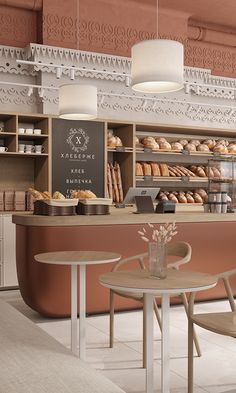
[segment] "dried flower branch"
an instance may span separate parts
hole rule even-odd
[[[152,241],[161,243],[166,244],[171,241],[173,237],[177,234],[177,228],[174,221],[173,223],[169,223],[161,224],[159,227],[149,223],[147,225],[147,229],[144,228],[143,227],[141,231],[137,231],[143,241],[148,242]]]

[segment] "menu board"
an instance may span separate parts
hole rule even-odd
[[[86,121],[78,121],[58,119],[53,119],[52,124],[52,192],[59,191],[67,197],[69,197],[72,190],[90,190],[100,197],[104,197],[104,123],[100,122]]]

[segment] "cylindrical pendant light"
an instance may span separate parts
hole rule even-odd
[[[97,87],[90,85],[70,84],[60,86],[59,91],[59,117],[64,119],[77,120],[88,120],[93,119],[97,117]]]
[[[131,77],[132,81],[131,83],[132,89],[138,91],[146,93],[159,93],[176,91],[182,89],[184,81],[183,77],[184,73],[184,52],[183,45],[179,42],[173,40],[159,39],[153,39],[139,42],[132,47],[131,54],[132,65],[131,66]]]

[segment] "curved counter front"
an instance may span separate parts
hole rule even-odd
[[[193,251],[192,260],[183,268],[202,272],[217,273],[229,269],[235,268],[236,243],[235,239],[236,227],[236,214],[189,213],[163,214],[134,214],[128,208],[124,209],[112,209],[111,214],[106,216],[82,216],[58,217],[35,216],[28,214],[13,214],[13,221],[16,225],[16,254],[17,272],[20,290],[24,301],[33,309],[46,316],[59,317],[70,315],[70,268],[66,266],[45,265],[38,263],[34,260],[34,255],[45,252],[75,250],[93,250],[110,251],[119,253],[126,257],[147,251],[147,244],[141,240],[137,232],[147,223],[161,223],[174,220],[177,224],[178,233],[173,240],[182,240],[190,243]],[[89,266],[87,270],[87,302],[86,309],[88,313],[94,313],[105,312],[109,310],[109,291],[98,283],[99,275],[111,270],[111,265],[105,265]],[[198,296],[201,300],[226,297],[222,284],[213,289],[202,293]],[[134,301],[116,296],[115,310],[122,310],[140,307],[140,304]],[[233,290],[236,295],[236,279],[233,283]],[[135,268],[137,264],[133,263],[126,268]]]

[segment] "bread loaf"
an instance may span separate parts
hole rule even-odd
[[[178,142],[172,142],[171,144],[171,148],[172,150],[176,150],[180,151],[183,150],[183,145]]]
[[[142,176],[144,175],[143,170],[142,164],[138,162],[136,162],[136,176]]]
[[[162,176],[169,176],[169,172],[168,167],[166,164],[159,164],[161,175]]]
[[[187,203],[187,199],[183,193],[180,193],[177,198],[178,198],[179,203]]]
[[[166,143],[167,142],[166,138],[162,137],[156,137],[155,140],[158,144],[162,143]]]
[[[204,140],[203,143],[205,145],[207,145],[210,150],[212,150],[216,144],[216,141],[213,139],[206,139],[208,140]]]
[[[55,199],[65,199],[65,196],[61,193],[59,191],[55,191],[57,192],[54,192],[52,198]]]
[[[203,203],[203,199],[202,198],[198,193],[194,193],[193,196],[195,203]]]
[[[201,144],[197,146],[197,151],[207,152],[211,151],[210,150],[207,144]]]
[[[176,196],[172,193],[171,192],[168,196],[168,199],[176,203],[178,203],[178,200]]]
[[[230,144],[228,147],[228,152],[231,153],[236,153],[236,144]]]
[[[195,172],[197,176],[202,177],[207,177],[207,176],[203,168],[199,167],[197,167],[196,172]]]
[[[161,176],[161,174],[160,169],[158,164],[153,162],[154,163],[150,163],[152,172],[152,176],[159,177],[157,176]]]
[[[149,163],[145,163],[141,164],[143,165],[143,172],[144,176],[150,176],[152,175],[151,166]]]
[[[196,147],[200,145],[201,141],[200,143],[200,140],[196,139],[194,139],[190,141],[190,143],[195,145]]]
[[[171,150],[171,147],[170,142],[169,144],[166,140],[166,142],[159,142],[159,145],[160,149],[166,150],[170,151],[168,150]]]
[[[184,146],[184,150],[186,150],[192,152],[196,151],[196,146],[194,144],[190,143],[188,143],[188,144]]]
[[[186,195],[187,203],[195,203],[195,201],[193,197],[188,193]]]
[[[180,139],[178,142],[184,147],[188,144],[188,140],[184,139]]]
[[[221,144],[217,144],[213,149],[214,152],[224,153],[228,153],[228,149],[227,149],[226,145]]]

